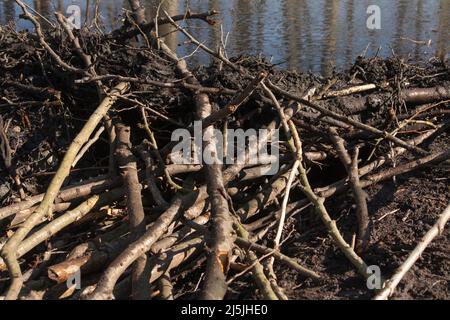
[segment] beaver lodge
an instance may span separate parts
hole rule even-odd
[[[202,20],[206,26],[215,24],[219,12],[185,12],[172,17],[162,12],[152,21],[146,21],[137,1],[130,0],[133,9],[120,29],[105,33],[95,28],[73,29],[62,13],[55,13],[55,27],[43,29],[37,17],[19,0],[23,18],[34,23],[34,30],[17,31],[13,24],[0,27],[0,198],[0,295],[2,299],[325,299],[449,298],[449,228],[444,228],[449,216],[449,133],[450,67],[438,58],[413,63],[404,58],[358,57],[351,67],[328,77],[279,69],[262,57],[242,56],[227,58],[223,48],[209,48],[178,24],[183,19]],[[187,41],[213,57],[211,65],[189,65],[159,38],[157,25],[171,24]],[[180,162],[180,152],[174,152],[183,138],[173,139],[173,132],[194,135],[196,125],[200,125],[200,142],[192,138],[192,147]],[[250,132],[266,132],[265,141],[254,144]],[[243,132],[245,140],[228,139],[232,132]],[[221,162],[222,153],[234,150],[235,154]],[[261,144],[269,149],[265,157],[259,157]],[[199,150],[203,151],[201,161],[195,160]]]

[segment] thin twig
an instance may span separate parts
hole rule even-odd
[[[95,142],[99,139],[101,134],[105,129],[105,127],[103,126],[99,128],[95,134],[83,147],[80,151],[77,156],[74,160],[72,166],[72,168],[74,168],[78,162],[84,155]]]

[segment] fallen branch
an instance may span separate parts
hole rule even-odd
[[[200,42],[194,37],[186,30],[182,28],[170,17],[166,11],[164,11],[166,17],[175,28],[181,32],[194,44],[198,47],[202,49],[212,56],[217,58],[222,61],[222,62],[236,71],[240,71],[240,67],[236,65],[230,61],[224,56],[223,55],[219,49],[217,52],[210,49],[207,46]]]
[[[277,296],[273,290],[269,281],[264,273],[263,267],[255,253],[251,249],[247,249],[247,260],[250,266],[252,271],[252,275],[264,298],[270,300],[278,300]],[[237,228],[237,235],[244,240],[248,241],[248,233],[242,225],[238,222],[236,222]],[[227,281],[230,284],[232,279]]]
[[[328,98],[343,96],[349,95],[357,93],[360,93],[376,89],[378,85],[372,84],[363,84],[365,85],[360,85],[347,88],[341,90],[331,91],[324,93],[321,98],[325,99]]]
[[[156,184],[155,174],[151,157],[149,153],[146,149],[147,144],[139,145],[138,151],[141,157],[145,164],[146,180],[148,188],[156,204],[161,207],[167,208],[169,205],[162,195]]]
[[[121,177],[107,178],[101,176],[84,182],[69,186],[59,191],[55,199],[55,203],[65,203],[97,193],[105,191],[106,189],[118,187],[123,183]],[[45,193],[28,198],[29,199],[0,208],[0,221],[10,216],[31,208],[36,204],[40,202],[44,199]]]
[[[145,216],[142,201],[141,190],[142,188],[139,182],[136,159],[131,151],[130,128],[119,123],[115,127],[116,134],[115,151],[116,160],[123,178],[127,199],[127,209],[129,217],[131,235],[133,240],[136,240],[145,233]],[[135,261],[132,268],[132,295],[133,299],[147,299],[149,291],[147,280],[144,277],[144,272],[147,261],[145,253]]]
[[[430,230],[426,233],[418,244],[405,261],[401,266],[397,268],[392,277],[388,280],[384,282],[383,289],[373,298],[376,300],[386,300],[393,294],[396,287],[405,275],[411,268],[420,257],[427,247],[433,240],[437,236],[442,234],[446,223],[447,223],[450,218],[450,206],[449,205],[440,215],[437,221]]]
[[[225,276],[228,270],[229,258],[233,242],[232,233],[233,235],[232,223],[229,214],[228,202],[226,198],[226,193],[223,180],[221,166],[217,158],[216,139],[213,126],[209,126],[203,128],[203,149],[210,151],[211,162],[205,166],[208,178],[208,190],[211,198],[212,216],[212,235],[209,245],[211,251],[208,258],[204,287],[202,297],[209,299],[222,299],[226,293],[227,287]],[[185,78],[187,83],[199,85],[198,81],[188,69],[185,59],[179,59],[176,54],[159,39],[154,39],[160,44],[161,48],[170,59],[175,62],[179,73]],[[207,95],[203,93],[193,92],[196,106],[197,116],[201,121],[211,115],[212,108]]]
[[[438,101],[450,99],[450,87],[437,86],[432,88],[418,88],[403,90],[401,92],[401,97],[406,103],[417,104],[423,104]]]
[[[78,162],[84,155],[95,142],[99,139],[101,134],[104,130],[105,129],[104,127],[100,127],[94,135],[83,147],[80,151],[77,156],[74,160],[72,164],[72,168],[74,168]]]
[[[423,167],[428,166],[442,162],[448,160],[450,157],[450,150],[446,150],[444,151],[435,153],[425,157],[414,160],[390,169],[384,171],[379,173],[371,175],[360,181],[363,188],[398,175],[413,171]]]
[[[358,173],[360,177],[364,176],[368,174],[376,169],[381,167],[385,164],[407,151],[405,148],[397,147],[393,149],[391,156],[386,155],[378,157],[377,159],[368,164],[363,167],[359,168]],[[342,192],[346,187],[347,179],[342,179],[326,187],[322,188],[318,188],[314,191],[321,197],[327,198],[339,192]],[[431,130],[417,137],[407,141],[410,144],[415,145],[419,145],[424,141],[432,136],[437,130]]]
[[[363,190],[360,182],[358,166],[358,162],[359,148],[355,149],[353,157],[350,156],[344,144],[344,140],[340,137],[339,137],[337,132],[334,128],[330,128],[330,137],[334,145],[339,157],[347,172],[353,193],[357,209],[358,229],[358,236],[356,248],[356,252],[362,253],[366,247],[369,236],[369,232],[368,228],[369,224],[369,219],[366,199],[367,195]]]

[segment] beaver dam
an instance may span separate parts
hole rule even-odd
[[[223,47],[210,49],[179,25],[182,20],[195,19],[214,26],[218,12],[186,12],[172,17],[162,11],[155,19],[147,23],[136,0],[130,3],[135,10],[127,16],[122,27],[107,34],[94,27],[74,30],[62,14],[55,13],[55,28],[41,27],[42,22],[19,0],[23,19],[29,19],[36,28],[18,32],[13,24],[0,27],[0,132],[1,162],[0,191],[0,295],[2,299],[325,299],[450,298],[449,228],[444,228],[449,216],[449,134],[450,70],[447,64],[437,58],[415,63],[403,58],[358,57],[350,68],[327,77],[279,69],[262,57],[244,56],[228,58]],[[171,50],[158,35],[158,25],[169,24],[186,39],[180,45],[193,45],[213,58],[210,66],[192,66]],[[261,149],[268,149],[265,158],[260,156]]]

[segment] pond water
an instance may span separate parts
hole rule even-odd
[[[161,6],[171,14],[183,13],[189,7],[194,13],[213,9],[221,11],[219,19],[222,25],[210,26],[201,21],[187,21],[190,31],[201,41],[213,48],[217,46],[222,36],[228,35],[226,51],[229,56],[240,54],[263,54],[282,67],[328,74],[333,67],[344,68],[350,65],[356,56],[361,54],[387,56],[393,53],[410,56],[414,60],[437,56],[448,59],[450,19],[450,0],[257,0],[166,0]],[[28,5],[51,20],[55,10],[64,12],[70,4],[75,4],[81,6],[83,21],[91,19],[94,14],[95,0],[25,0]],[[120,26],[123,8],[128,8],[128,0],[99,0],[99,13],[106,31]],[[13,0],[0,0],[0,23],[4,24],[11,20],[15,20],[18,28],[32,28],[31,23],[18,18],[20,11]],[[187,39],[182,34],[169,34],[166,41],[173,47],[177,47],[180,55],[188,55],[196,48],[192,46],[176,46]],[[366,12],[370,5],[377,5],[380,10],[379,29],[368,29],[367,20],[374,17],[372,12]],[[159,1],[141,0],[146,9],[146,13],[149,18],[154,16]],[[204,54],[196,54],[189,58],[192,63],[207,63],[208,57]],[[171,32],[167,27],[160,32]]]

